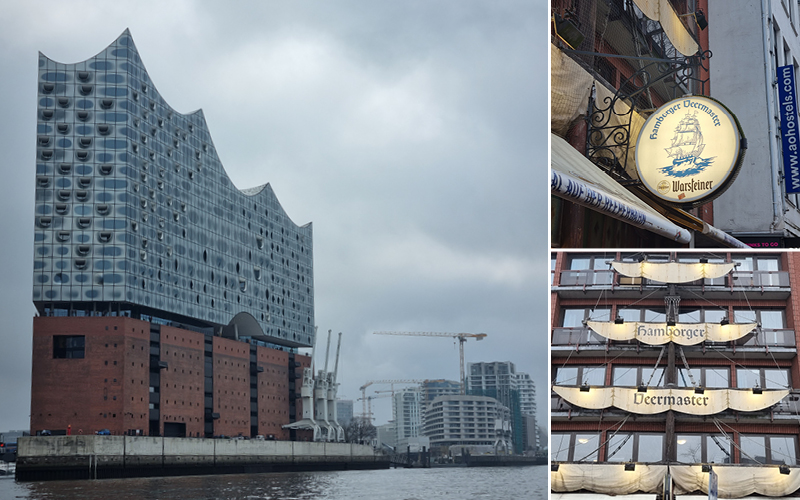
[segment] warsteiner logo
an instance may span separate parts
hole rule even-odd
[[[665,180],[664,180],[660,182],[659,181],[657,188],[660,193],[665,194],[670,191],[670,185],[669,181]]]

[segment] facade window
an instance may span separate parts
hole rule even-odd
[[[686,434],[678,434],[676,437],[677,461],[681,463],[732,463],[732,447],[729,441],[720,435]]]
[[[682,308],[679,313],[678,322],[683,323],[718,323],[724,319],[727,311],[721,308],[703,309],[688,309]]]
[[[619,308],[617,311],[618,316],[628,322],[662,323],[666,322],[666,314],[663,307],[653,309],[643,308]]]
[[[790,388],[790,376],[789,369],[773,368],[739,368],[736,370],[737,378],[737,388],[752,388],[756,387],[768,389],[783,389]]]
[[[85,352],[85,336],[71,336],[55,335],[53,338],[53,359],[80,359],[84,358]]]
[[[551,434],[551,460],[556,461],[572,461],[597,462],[600,443],[600,434],[596,433],[559,433],[555,432]]]
[[[609,438],[607,447],[606,462],[633,462],[648,463],[661,462],[663,459],[663,446],[664,436],[660,434],[627,434],[619,433]]]
[[[578,385],[601,386],[605,386],[605,372],[606,368],[603,366],[567,366],[556,369],[556,379],[554,383],[560,385]]]
[[[794,436],[775,436],[763,435],[739,434],[741,450],[741,463],[749,463],[797,465],[797,438]]]
[[[627,387],[637,387],[641,385],[646,385],[650,387],[660,387],[664,385],[664,369],[660,367],[656,368],[647,366],[614,366],[612,373],[614,386]]]
[[[690,371],[687,371],[686,368],[678,368],[678,387],[692,387],[692,378],[695,384],[705,388],[730,388],[730,372],[729,368],[723,367],[691,367]],[[689,375],[691,372],[691,378]]]
[[[583,327],[585,320],[602,321],[610,321],[611,308],[599,308],[595,309],[583,308],[563,308],[562,327],[576,328]]]

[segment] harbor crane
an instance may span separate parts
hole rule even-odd
[[[468,338],[474,338],[479,341],[486,337],[487,333],[456,333],[434,332],[400,332],[378,331],[380,332],[372,332],[377,335],[389,335],[412,336],[445,337],[455,338],[459,340],[460,363],[460,391],[463,396],[466,388],[465,381],[465,371],[464,344]]]
[[[415,380],[405,379],[403,380],[375,380],[367,382],[359,388],[362,394],[361,398],[358,399],[362,401],[362,414],[366,419],[367,413],[367,402],[366,389],[370,386],[374,384],[392,384],[392,392],[394,389],[394,384],[416,384],[423,383],[425,380]]]

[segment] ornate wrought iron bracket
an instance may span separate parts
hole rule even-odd
[[[598,102],[594,85],[591,92],[585,120],[587,124],[586,147],[586,156],[624,185],[639,184],[639,180],[630,178],[625,169],[631,144],[631,120],[634,110],[652,109],[654,106],[646,92],[660,83],[670,94],[666,99],[673,99],[687,94],[692,90],[697,93],[704,94],[708,80],[701,77],[708,72],[707,62],[713,54],[709,51],[704,51],[688,57],[668,59],[617,55],[564,49],[569,54],[623,59],[645,63],[619,85],[613,96],[607,97]]]

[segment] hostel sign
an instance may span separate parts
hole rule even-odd
[[[670,204],[688,207],[700,205],[722,194],[738,174],[744,155],[744,136],[734,117],[725,106],[713,99],[701,96],[687,96],[669,102],[654,112],[646,121],[641,130],[637,141],[635,158],[638,175],[645,188],[658,198]]]
[[[778,67],[778,89],[781,126],[781,137],[786,193],[800,193],[800,155],[798,139],[798,112],[796,98],[795,78],[793,65]]]

